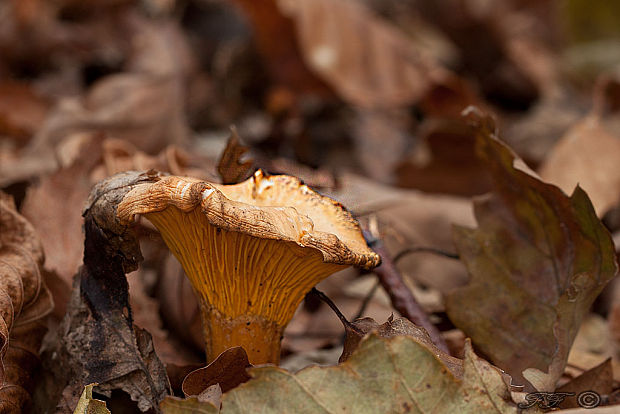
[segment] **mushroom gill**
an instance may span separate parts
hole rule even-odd
[[[322,279],[350,265],[365,268],[377,267],[381,259],[365,243],[358,224],[340,204],[311,190],[296,178],[282,175],[266,176],[259,170],[249,179],[237,185],[218,185],[184,177],[168,176],[158,181],[137,186],[124,197],[117,210],[121,222],[129,223],[137,213],[143,215],[158,228],[165,242],[184,268],[200,304],[208,361],[212,360],[229,347],[243,346],[252,364],[278,363],[282,333],[306,293]]]

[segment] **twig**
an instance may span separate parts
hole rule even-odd
[[[394,263],[398,263],[403,257],[409,254],[421,252],[428,253],[436,254],[448,258],[457,260],[461,258],[458,254],[445,251],[437,248],[429,247],[410,247],[412,248],[407,248],[401,251],[394,256],[392,260]]]
[[[373,250],[381,256],[382,260],[382,264],[374,270],[382,286],[389,296],[393,306],[400,314],[408,319],[415,324],[424,328],[428,333],[434,344],[440,349],[449,353],[447,345],[439,331],[430,321],[428,317],[420,306],[410,290],[404,282],[402,276],[380,241],[365,232],[368,243],[372,245]]]
[[[379,281],[376,281],[372,288],[371,289],[367,294],[364,299],[356,315],[353,319],[354,320],[361,318],[377,290],[380,285]]]
[[[348,328],[363,335],[364,333],[358,328],[350,322],[348,320],[342,313],[338,308],[333,301],[322,292],[314,288],[310,292],[318,297],[331,308],[346,328]]]

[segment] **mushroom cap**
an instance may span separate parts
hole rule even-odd
[[[233,185],[213,184],[189,177],[167,176],[155,182],[137,186],[124,197],[117,210],[120,221],[126,223],[132,222],[135,215],[161,212],[172,206],[187,214],[198,208],[209,224],[223,230],[245,234],[252,237],[294,243],[301,247],[314,249],[321,254],[323,262],[369,269],[380,265],[380,257],[367,246],[358,223],[341,204],[312,190],[297,178],[285,175],[266,175],[260,169],[246,181]]]
[[[272,337],[266,341],[279,341],[282,330],[287,325],[305,294],[321,280],[349,265],[369,269],[380,264],[380,257],[367,246],[358,224],[342,205],[313,191],[296,178],[283,175],[267,176],[259,170],[250,179],[235,185],[217,185],[186,177],[167,176],[152,182],[138,185],[126,194],[116,210],[121,224],[129,224],[137,214],[142,214],[159,229],[163,239],[182,265],[199,299],[206,339],[213,341],[227,335],[232,338],[221,340],[232,346],[239,345],[233,337],[241,330],[239,337]],[[219,332],[226,325],[229,333]]]

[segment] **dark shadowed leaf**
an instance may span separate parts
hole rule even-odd
[[[242,347],[234,347],[228,349],[220,354],[216,359],[207,366],[196,370],[187,375],[182,386],[183,391],[186,396],[198,395],[213,385],[219,384],[222,392],[226,392],[251,379],[246,369],[252,366],[248,361],[248,357],[245,351]]]
[[[611,358],[607,358],[609,359],[585,372],[556,390],[559,392],[573,392],[576,396],[585,391],[596,392],[599,396],[611,394],[613,387],[613,374]],[[576,408],[580,406],[575,398],[568,398],[560,406],[560,408]]]
[[[231,134],[227,142],[227,144],[220,158],[217,166],[217,170],[222,180],[222,184],[236,184],[248,178],[251,173],[251,169],[253,165],[253,160],[248,160],[242,161],[243,155],[247,152],[249,148],[241,144],[239,137],[235,128],[231,128]]]
[[[117,175],[114,179],[103,181],[92,190],[84,213],[85,221],[84,264],[74,282],[74,286],[66,315],[48,351],[56,357],[48,359],[47,371],[54,377],[54,384],[58,389],[49,391],[55,398],[49,398],[50,404],[58,400],[58,394],[63,393],[64,413],[73,409],[85,383],[98,382],[98,392],[109,393],[113,390],[121,389],[128,393],[142,411],[153,409],[157,412],[159,404],[170,391],[170,385],[163,365],[155,353],[150,334],[134,325],[125,273],[135,270],[142,258],[137,239],[131,230],[119,224],[116,218],[115,201],[124,196],[134,184],[157,179],[157,174],[131,172]]]
[[[493,121],[470,111],[471,119],[478,129],[476,149],[479,155],[487,164],[494,181],[494,192],[475,200],[474,207],[479,228],[454,227],[454,240],[460,255],[472,276],[469,284],[452,292],[447,298],[447,310],[451,320],[471,338],[481,352],[488,356],[494,364],[505,370],[520,384],[543,391],[553,391],[558,379],[563,373],[569,351],[583,317],[604,286],[618,272],[611,236],[597,218],[591,203],[584,191],[578,186],[570,198],[559,189],[516,167],[520,161],[511,150],[497,139]]]

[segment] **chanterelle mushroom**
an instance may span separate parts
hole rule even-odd
[[[169,176],[155,182],[137,186],[124,197],[117,210],[120,221],[128,224],[137,213],[143,215],[159,229],[165,242],[182,265],[191,282],[200,304],[209,361],[231,346],[243,346],[253,364],[278,363],[282,333],[306,293],[317,283],[331,274],[350,265],[368,269],[378,265],[381,258],[366,245],[358,224],[340,204],[315,192],[293,177],[282,175],[268,176],[258,171],[250,179],[235,185],[217,185],[186,177]]]

